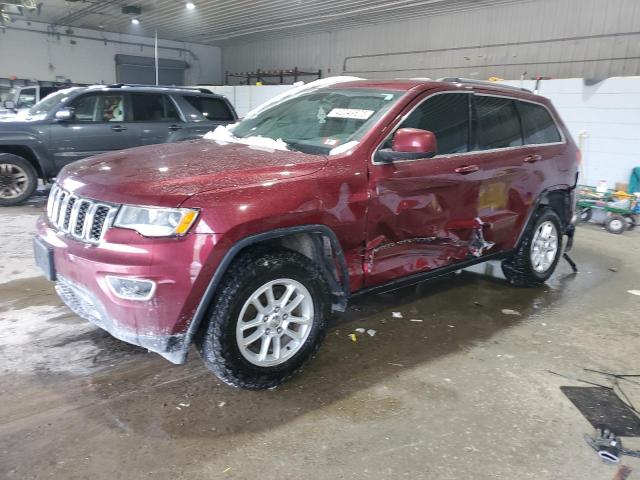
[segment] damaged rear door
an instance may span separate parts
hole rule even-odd
[[[484,241],[482,223],[478,217],[479,197],[483,176],[475,154],[471,152],[471,125],[472,91],[427,93],[409,108],[405,118],[396,128],[418,128],[433,132],[439,145],[436,157],[384,163],[377,161],[375,153],[370,168],[370,200],[367,218],[367,240],[364,266],[366,286],[381,284],[401,277],[434,269],[484,253],[492,245]],[[393,137],[392,132],[378,148],[389,148]]]

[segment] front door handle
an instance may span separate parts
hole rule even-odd
[[[172,131],[176,131],[182,129],[182,127],[174,124],[175,125],[171,125],[167,128]]]
[[[457,168],[454,170],[456,173],[464,175],[479,171],[479,169],[480,169],[478,165],[464,165],[466,166],[461,166]]]
[[[120,125],[116,125],[111,127],[111,130],[115,132],[121,132],[128,129],[127,128],[127,127]]]
[[[529,155],[525,157],[523,161],[526,163],[534,163],[540,160],[542,160],[543,157],[540,155],[537,154],[533,155]]]

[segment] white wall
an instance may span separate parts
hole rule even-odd
[[[600,78],[640,74],[640,8],[638,0],[538,0],[426,17],[419,17],[402,22],[377,23],[370,26],[249,43],[239,42],[224,46],[223,57],[224,69],[231,72],[286,69],[296,67],[311,71],[321,68],[325,76],[345,73],[371,78],[426,77],[436,78],[454,76],[484,79],[494,76],[510,79],[527,72],[525,78],[544,76],[556,78]]]
[[[538,93],[550,98],[577,143],[581,143],[583,160],[580,183],[595,185],[601,180],[607,180],[609,188],[614,188],[616,182],[628,183],[632,168],[640,166],[640,77],[618,77],[607,79],[588,87],[582,79],[562,79],[541,81]],[[510,81],[506,83],[531,89],[535,89],[535,81]]]
[[[46,34],[47,25],[38,23],[27,24],[19,21],[0,30],[0,77],[7,78],[13,75],[19,78],[53,81],[59,76],[81,83],[111,83],[116,82],[115,54],[123,54],[153,57],[153,38],[130,35],[106,33],[101,31],[73,28],[75,37]],[[186,70],[185,84],[210,83],[220,84],[223,80],[221,73],[221,51],[219,47],[159,40],[159,58],[185,60],[192,67]],[[132,44],[119,44],[114,41],[127,42]],[[71,40],[76,41],[75,45],[71,44]],[[58,29],[62,34],[65,29]]]

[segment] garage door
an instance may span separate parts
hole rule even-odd
[[[155,84],[155,65],[153,57],[148,57],[125,55],[117,54],[115,58],[116,62],[116,78],[118,83],[145,84]],[[184,72],[189,66],[186,61],[166,59],[159,59],[159,83],[162,85],[184,85]]]

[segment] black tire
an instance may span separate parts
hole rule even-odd
[[[605,228],[609,233],[616,234],[622,234],[627,228],[627,221],[623,215],[614,214],[609,216],[605,222]]]
[[[592,217],[592,212],[591,208],[585,208],[580,211],[579,216],[579,220],[584,223],[586,223],[590,221]]]
[[[559,261],[562,251],[563,231],[560,218],[553,209],[547,207],[539,209],[529,223],[518,248],[511,256],[502,262],[502,270],[505,276],[510,283],[516,286],[529,287],[536,287],[542,285],[553,273]],[[546,271],[542,272],[536,271],[532,263],[531,256],[532,242],[535,233],[542,224],[548,221],[553,223],[556,229],[557,235],[557,249],[554,260]]]
[[[308,258],[294,251],[286,250],[269,251],[262,249],[254,249],[241,254],[233,263],[225,275],[209,310],[208,319],[195,340],[201,356],[207,368],[226,384],[241,388],[255,390],[273,388],[299,373],[316,352],[325,336],[326,326],[330,311],[329,295],[327,285],[318,266]],[[246,359],[241,352],[236,339],[236,328],[243,305],[256,290],[270,281],[282,278],[292,279],[304,285],[311,295],[313,302],[314,317],[308,336],[298,351],[290,358],[283,363],[269,367],[255,365]]]
[[[636,217],[633,215],[632,215],[625,217],[625,218],[627,222],[627,230],[631,231],[632,230],[636,227]]]
[[[30,163],[22,157],[13,154],[5,153],[0,153],[0,206],[12,206],[21,204],[31,196],[37,187],[38,180],[36,171]],[[17,178],[24,179],[18,183]]]

